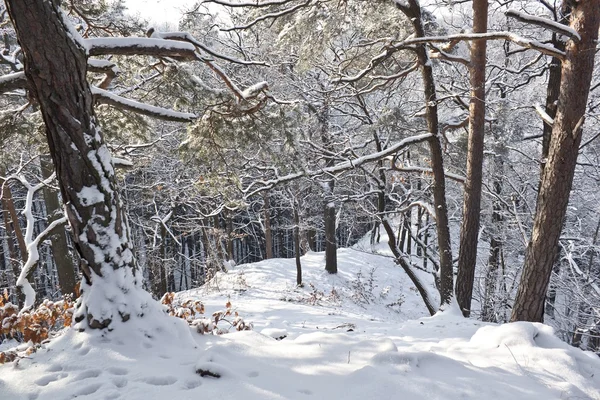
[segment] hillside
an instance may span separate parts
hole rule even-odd
[[[550,328],[542,324],[520,323],[497,326],[464,319],[452,310],[429,318],[418,295],[400,268],[395,266],[391,258],[354,249],[339,249],[339,276],[325,274],[323,253],[310,253],[302,258],[305,288],[295,288],[295,262],[290,259],[276,259],[232,267],[229,273],[220,273],[202,288],[177,294],[179,299],[199,299],[205,304],[207,315],[223,308],[228,299],[245,321],[253,323],[254,330],[214,336],[200,335],[177,319],[150,315],[145,322],[143,333],[139,321],[132,321],[107,335],[67,332],[30,357],[17,363],[0,366],[0,399],[168,399],[386,399],[600,399],[600,359],[595,355],[572,348],[554,337]],[[196,370],[209,371],[222,377],[200,377]]]

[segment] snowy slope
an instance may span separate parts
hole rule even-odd
[[[600,358],[570,347],[554,337],[549,327],[539,324],[521,323],[498,326],[464,319],[452,310],[429,318],[420,299],[402,272],[390,258],[342,248],[339,252],[339,275],[331,276],[324,272],[323,253],[310,253],[302,258],[305,288],[295,288],[295,261],[278,259],[234,267],[226,274],[219,274],[203,288],[179,294],[181,298],[202,299],[209,313],[221,309],[229,298],[244,320],[254,322],[254,331],[235,332],[221,336],[201,336],[177,319],[156,316],[129,322],[110,334],[68,332],[28,359],[0,367],[0,399],[160,399],[379,399],[600,399]],[[220,379],[198,376],[197,369],[221,375]],[[282,341],[274,338],[286,335]]]

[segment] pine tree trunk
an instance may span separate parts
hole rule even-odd
[[[566,56],[562,64],[562,73],[560,93],[557,112],[554,121],[547,162],[543,173],[537,203],[533,228],[522,274],[511,316],[512,321],[543,321],[544,303],[566,211],[568,203],[583,130],[584,118],[594,65],[594,58],[600,22],[600,0],[589,0],[573,3],[570,26],[578,32],[582,40],[577,43],[569,40],[566,50]]]
[[[87,60],[85,49],[79,44],[64,19],[64,15],[56,0],[7,0],[6,4],[25,58],[25,72],[32,94],[37,100],[45,123],[48,142],[67,215],[73,234],[74,244],[82,260],[82,269],[86,279],[82,286],[82,297],[75,315],[75,322],[87,321],[87,325],[92,328],[107,328],[114,319],[128,320],[134,314],[141,315],[148,302],[135,294],[133,289],[141,289],[141,274],[137,273],[136,262],[132,252],[127,223],[117,188],[112,160],[95,117],[92,95],[86,78]]]
[[[470,316],[473,287],[477,257],[478,237],[479,233],[484,149],[485,111],[486,40],[471,41],[470,61],[469,68],[471,92],[471,97],[469,111],[469,127],[467,161],[467,172],[464,187],[463,215],[461,227],[458,266],[458,271],[455,288],[457,301],[465,318]],[[473,0],[473,33],[487,33],[488,0]]]

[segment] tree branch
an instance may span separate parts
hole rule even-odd
[[[578,43],[581,39],[579,33],[570,27],[555,21],[545,18],[529,15],[513,9],[510,9],[504,13],[507,17],[511,17],[516,19],[522,22],[542,27],[550,30],[554,32],[568,37],[574,41]]]
[[[191,122],[197,119],[196,114],[179,112],[164,108],[153,106],[122,97],[97,87],[91,87],[91,89],[95,102],[99,104],[106,104],[117,108],[126,110],[168,121],[181,122]]]

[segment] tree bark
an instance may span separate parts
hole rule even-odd
[[[85,50],[78,40],[76,31],[70,26],[56,0],[7,0],[6,4],[25,58],[25,71],[32,94],[37,99],[46,127],[46,133],[68,219],[72,229],[74,244],[82,260],[82,268],[85,279],[82,283],[82,295],[74,318],[81,330],[88,326],[92,328],[106,328],[116,319],[127,320],[134,315],[142,316],[150,298],[147,294],[141,296],[141,274],[137,274],[137,266],[133,254],[125,215],[118,192],[112,160],[95,117],[92,95],[86,78],[87,58]]]
[[[470,316],[473,287],[477,257],[478,238],[480,222],[483,162],[484,154],[485,112],[486,53],[487,40],[478,40],[471,42],[469,72],[470,76],[471,96],[469,110],[469,127],[467,161],[467,172],[464,187],[463,214],[460,236],[460,242],[458,264],[458,271],[455,288],[457,301],[465,318]],[[473,0],[473,33],[487,33],[488,5],[488,0]]]
[[[554,121],[547,162],[542,175],[531,239],[527,251],[522,275],[511,316],[512,321],[543,321],[544,303],[566,211],[568,203],[583,130],[584,118],[594,65],[594,58],[600,22],[600,0],[572,2],[571,25],[581,36],[580,42],[569,41],[566,48],[566,56],[562,64],[562,73],[560,93],[557,112]]]

